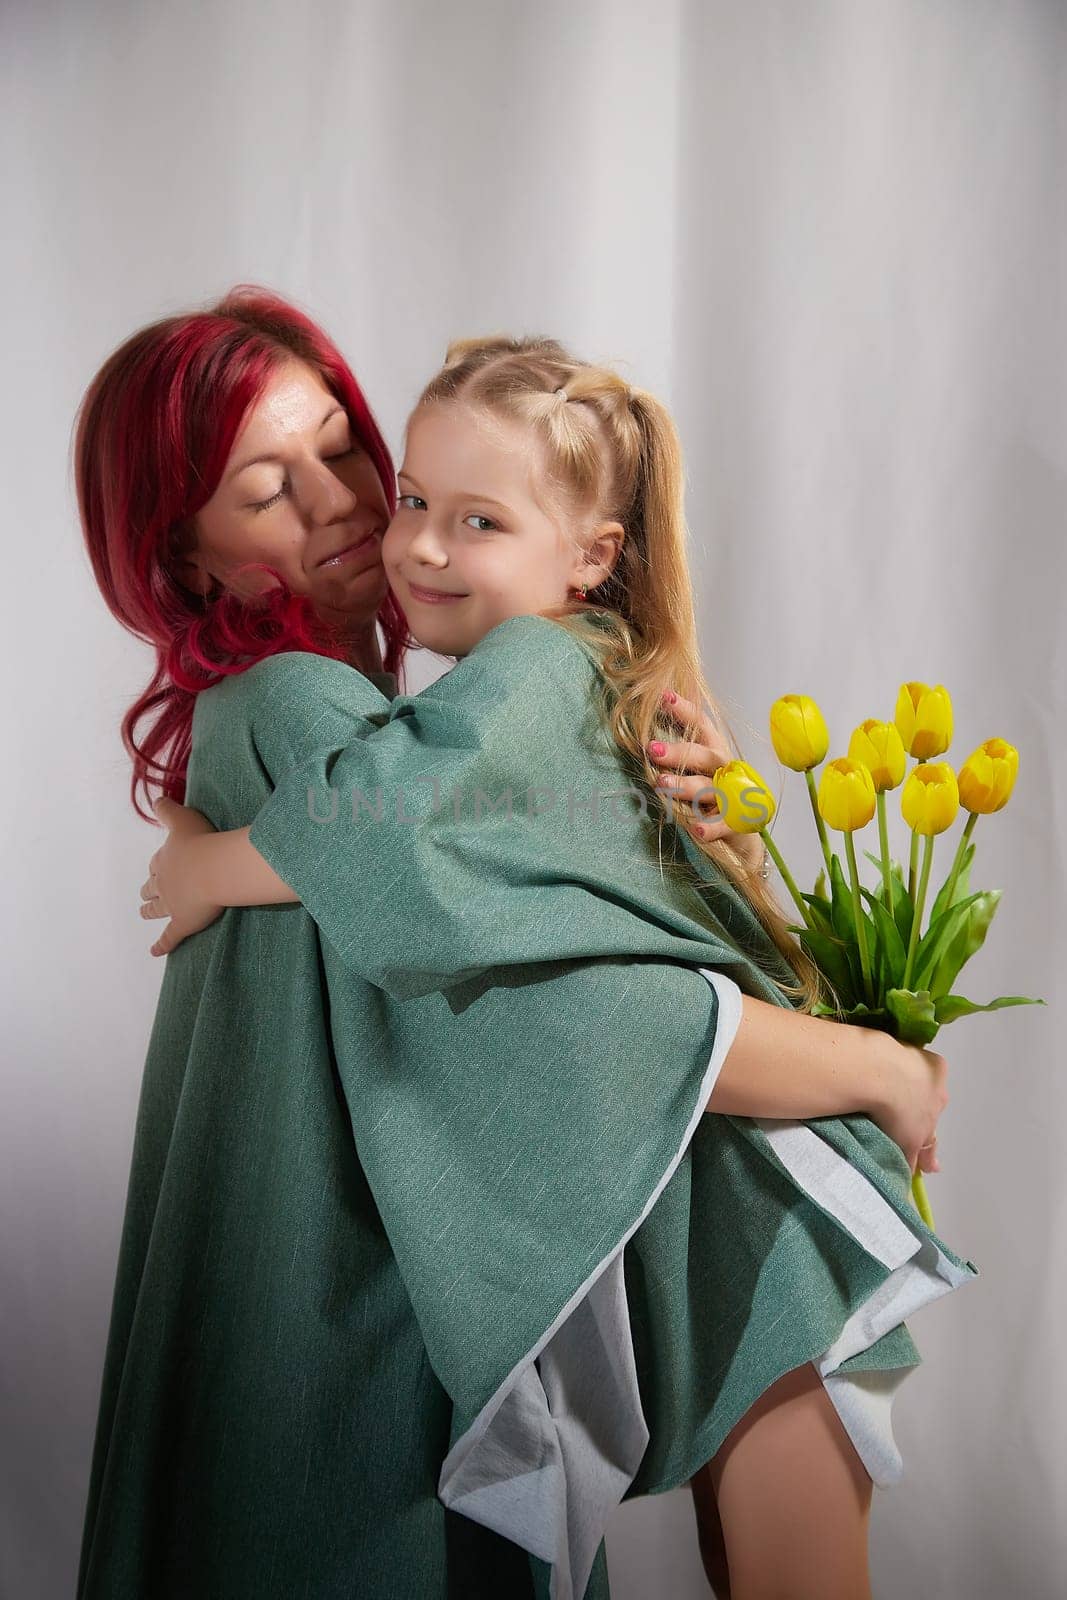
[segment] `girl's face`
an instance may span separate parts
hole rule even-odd
[[[417,409],[409,423],[404,461],[398,475],[399,507],[384,536],[382,554],[389,582],[418,642],[434,652],[461,658],[488,632],[509,617],[540,612],[565,603],[569,589],[602,581],[614,564],[623,538],[620,523],[602,523],[586,558],[533,495],[530,434],[520,425],[493,419],[491,432],[483,415],[459,404],[436,404]]]
[[[244,421],[214,495],[195,517],[195,548],[184,557],[181,579],[197,592],[208,593],[214,580],[244,597],[262,592],[275,581],[261,571],[235,576],[235,569],[247,561],[265,561],[279,570],[293,591],[310,597],[321,616],[353,626],[371,625],[388,587],[381,558],[381,538],[389,518],[388,503],[373,463],[354,435],[346,412],[313,369],[294,359],[280,367]]]

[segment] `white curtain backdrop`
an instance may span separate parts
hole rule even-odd
[[[939,1174],[928,1181],[939,1229],[982,1277],[910,1323],[924,1357],[894,1407],[905,1480],[873,1498],[874,1593],[940,1600],[1054,1600],[1067,1568],[1067,1392],[1062,1373],[1067,1186],[1061,1153],[1067,1103],[1061,1048],[1067,771],[1064,764],[1067,451],[1064,185],[1067,7],[1055,0],[545,0],[203,1],[195,6],[7,0],[0,23],[5,235],[0,436],[4,476],[3,1097],[0,1125],[0,1592],[5,1600],[62,1600],[73,1587],[142,1062],[162,970],[136,906],[156,832],[133,816],[117,722],[147,677],[148,655],[104,610],[79,541],[69,467],[71,418],[86,383],[109,351],[138,325],[251,280],[279,289],[318,317],[350,359],[395,449],[407,409],[453,336],[503,330],[554,334],[657,391],[675,408],[688,458],[690,522],[706,665],[757,765],[777,776],[765,723],[772,699],[792,690],[820,700],[839,755],[862,717],[891,717],[898,683],[913,677],[948,686],[958,715],[951,760],[996,734],[1020,747],[1018,787],[1005,813],[979,822],[974,884],[1006,891],[986,948],[967,969],[967,995],[1042,994],[1050,1004],[961,1020],[936,1041],[951,1066]],[[705,1596],[688,1489],[620,1506],[607,1540],[616,1600]],[[801,782],[790,775],[776,838],[804,881],[814,878],[817,845]],[[441,672],[439,658],[421,659],[415,687]]]

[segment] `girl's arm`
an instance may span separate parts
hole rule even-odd
[[[291,903],[299,903],[299,897],[273,870],[249,840],[249,827],[217,832],[202,813],[161,796],[154,804],[155,815],[169,831],[166,840],[149,861],[149,876],[141,891],[141,916],[147,919],[169,918],[166,926],[150,950],[154,956],[170,954],[184,939],[212,924],[226,907]]]
[[[934,1051],[901,1043],[883,1031],[840,1023],[783,1008],[744,993],[741,1021],[725,1056],[706,1109],[710,1113],[782,1119],[806,1119],[864,1113],[902,1148],[914,1173],[917,1163],[925,1171],[938,1170],[936,1154],[923,1148],[933,1138],[938,1118],[948,1101],[946,1060]]]

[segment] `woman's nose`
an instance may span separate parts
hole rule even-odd
[[[308,465],[295,487],[306,514],[317,524],[327,524],[349,516],[359,503],[359,497],[323,461]]]

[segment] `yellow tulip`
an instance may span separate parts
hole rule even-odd
[[[716,790],[720,816],[728,828],[737,833],[758,833],[768,825],[775,814],[776,804],[773,795],[758,772],[745,761],[733,760],[716,770],[712,780]]]
[[[940,762],[917,765],[912,771],[905,782],[901,797],[901,809],[905,822],[917,833],[924,836],[933,836],[945,831],[953,824],[959,809],[959,794],[956,776],[950,764]]]
[[[961,767],[958,777],[959,803],[971,814],[990,814],[1003,808],[1012,793],[1018,770],[1018,749],[1000,738],[990,738],[978,747]]]
[[[841,832],[850,833],[866,826],[874,815],[876,804],[876,792],[870,770],[860,761],[845,757],[832,760],[823,770],[818,791],[818,810],[825,822],[831,827]]]
[[[951,743],[953,731],[953,717],[951,699],[943,685],[932,687],[919,682],[906,682],[899,690],[894,720],[908,754],[923,762],[946,751]]]
[[[897,787],[903,779],[906,761],[905,751],[900,732],[895,723],[868,718],[853,731],[848,748],[848,757],[864,764],[871,773],[876,793],[881,793]]]
[[[822,714],[814,700],[804,695],[788,694],[773,702],[770,713],[770,734],[775,753],[784,766],[799,772],[810,770],[824,759],[829,745],[829,734]]]

